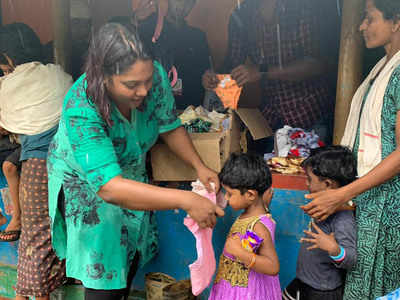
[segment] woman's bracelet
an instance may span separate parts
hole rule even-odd
[[[245,267],[249,269],[250,269],[255,265],[256,261],[256,255],[257,254],[253,253],[252,254],[251,262]]]
[[[345,250],[341,245],[340,247],[340,251],[339,255],[335,256],[329,256],[336,262],[340,262],[344,260],[346,254]]]

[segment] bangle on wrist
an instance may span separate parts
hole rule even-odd
[[[255,265],[256,261],[256,254],[254,253],[252,253],[252,257],[250,262],[247,266],[246,264],[246,268],[250,269]]]
[[[344,260],[346,254],[345,250],[341,245],[340,247],[340,253],[336,256],[329,256],[336,262],[340,262]]]

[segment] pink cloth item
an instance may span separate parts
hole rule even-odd
[[[165,15],[166,17],[168,10],[168,1],[166,0],[159,0],[158,11],[158,15],[157,22],[154,34],[152,38],[152,42],[155,43],[156,43],[161,34],[163,27]]]
[[[216,263],[214,251],[212,244],[212,228],[201,229],[195,221],[188,216],[184,220],[185,226],[192,232],[196,239],[197,259],[195,262],[189,265],[192,289],[192,293],[196,296],[203,292],[204,289],[208,287],[211,282],[213,276],[216,269]],[[216,197],[215,193],[208,193],[202,183],[198,180],[192,184],[192,191],[211,200],[214,203],[216,203]]]
[[[178,75],[177,70],[175,66],[172,66],[172,67],[168,73],[168,77],[170,80],[171,87],[174,87],[176,84],[178,80]],[[172,80],[171,78],[172,75]]]

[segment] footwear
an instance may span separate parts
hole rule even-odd
[[[11,231],[0,231],[0,242],[13,242],[18,240],[20,236],[21,232],[21,230],[15,230]]]

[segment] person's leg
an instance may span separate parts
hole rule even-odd
[[[85,292],[84,299],[87,300],[120,300],[124,297],[125,291],[125,289],[113,290],[99,290],[95,289],[85,288]]]
[[[19,201],[19,176],[18,167],[11,162],[6,160],[3,164],[2,169],[7,181],[12,202],[13,206],[13,210],[12,217],[5,231],[7,232],[11,231],[20,230],[21,226],[21,213]]]
[[[290,282],[288,286],[283,290],[282,295],[282,299],[285,300],[298,300],[303,299],[305,298],[301,298],[301,281],[296,278]]]
[[[136,252],[134,259],[130,268],[127,279],[127,286],[125,290],[124,299],[125,300],[127,300],[129,296],[131,286],[135,276],[138,269],[140,256],[138,252]]]
[[[101,290],[95,289],[85,288],[85,300],[119,300],[123,299],[126,300],[128,299],[131,285],[138,269],[140,256],[138,252],[137,252],[130,268],[127,278],[127,286],[125,289],[113,290]]]
[[[7,223],[7,221],[6,217],[2,214],[1,209],[0,211],[0,226],[1,226]]]

